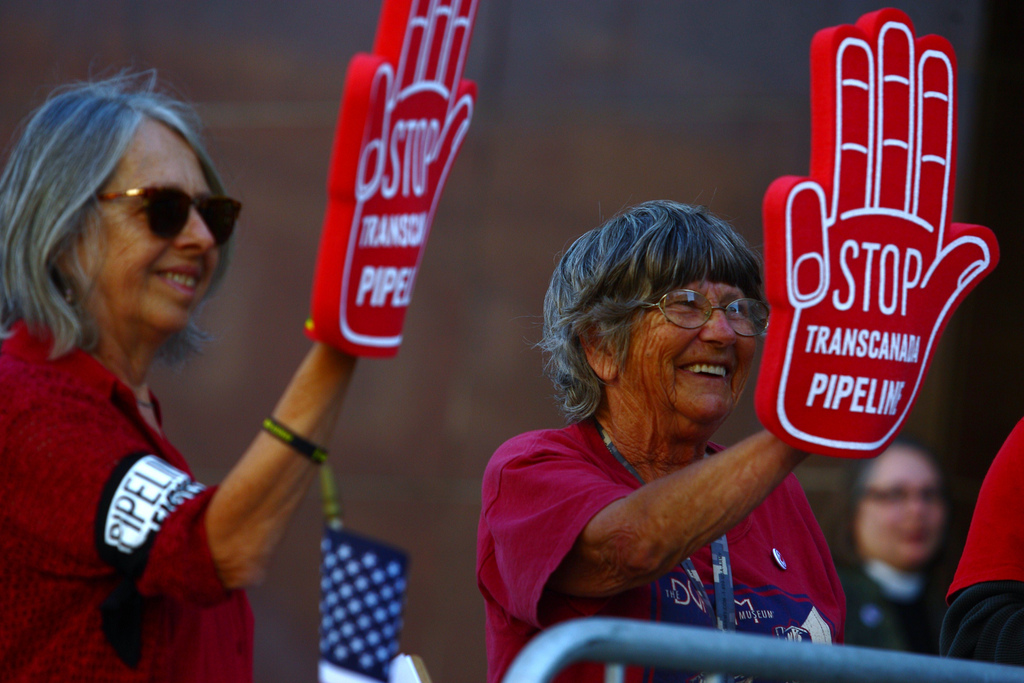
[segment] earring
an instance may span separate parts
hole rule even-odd
[[[64,289],[63,297],[65,301],[69,304],[74,304],[74,293],[71,287],[69,286]]]

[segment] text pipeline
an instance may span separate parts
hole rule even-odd
[[[813,407],[817,401],[821,399],[820,407],[830,410],[844,409],[850,412],[871,414],[892,415],[896,414],[905,384],[903,381],[879,380],[875,378],[833,374],[815,373],[813,377],[806,401],[806,407]]]
[[[364,266],[361,273],[357,290],[355,306],[363,306],[369,294],[368,304],[372,307],[382,307],[390,300],[391,307],[401,307],[408,306],[410,300],[416,267]]]

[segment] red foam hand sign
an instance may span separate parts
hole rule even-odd
[[[400,346],[405,315],[438,201],[455,157],[469,127],[476,94],[474,83],[462,79],[476,8],[476,0],[384,0],[373,53],[356,55],[349,64],[328,179],[328,201],[312,292],[311,316],[306,331],[313,338],[359,356],[393,356]]]
[[[838,457],[865,458],[877,455],[895,438],[918,394],[941,333],[958,303],[998,262],[998,246],[991,231],[981,226],[951,223],[955,168],[956,124],[956,69],[954,52],[946,39],[932,35],[916,38],[909,18],[898,10],[886,9],[866,15],[857,23],[819,31],[812,43],[812,144],[811,177],[780,177],[768,189],[763,204],[767,295],[773,310],[754,402],[761,422],[784,441],[809,451]]]

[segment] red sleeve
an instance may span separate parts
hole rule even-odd
[[[131,578],[140,594],[148,596],[161,595],[201,606],[209,606],[224,600],[230,594],[223,588],[212,559],[205,527],[205,513],[214,491],[195,482],[190,473],[172,465],[162,457],[144,451],[122,458],[113,470],[100,497],[95,528],[97,549],[102,559],[118,569],[122,576]],[[177,462],[176,453],[170,452],[165,456]]]
[[[2,476],[10,514],[8,531],[34,541],[32,552],[19,558],[40,571],[63,577],[112,577],[118,566],[102,556],[96,542],[97,527],[102,524],[100,508],[108,509],[103,500],[107,490],[123,468],[143,455],[155,452],[152,447],[112,405],[99,402],[90,393],[72,393],[67,397],[42,392],[11,408],[5,416],[0,444],[4,451]],[[123,518],[144,533],[146,526],[132,516],[133,510],[121,510]]]
[[[542,602],[560,603],[581,615],[595,613],[606,601],[575,599],[545,591],[545,585],[590,519],[610,503],[627,495],[635,488],[612,479],[596,461],[583,452],[583,446],[560,432],[533,432],[508,442],[495,453],[484,474],[482,523],[493,543],[493,554],[482,559],[479,580],[505,611],[521,621],[540,628],[558,619],[559,606]]]
[[[183,503],[169,516],[157,534],[144,572],[137,582],[137,589],[144,595],[164,595],[203,606],[209,606],[225,600],[231,593],[225,589],[221,582],[209,548],[205,524],[205,514],[216,487],[212,487],[205,490],[194,498]]]
[[[78,400],[54,401],[40,407],[31,402],[10,417],[3,439],[6,448],[3,471],[10,513],[5,519],[6,535],[23,539],[18,560],[52,576],[103,578],[110,581],[123,576],[135,577],[138,590],[145,595],[165,595],[200,605],[209,605],[228,597],[214,569],[207,542],[203,518],[212,490],[192,483],[191,475],[166,463],[162,455],[112,406]],[[183,495],[158,503],[160,520],[151,519],[156,511],[140,512],[138,507],[118,511],[114,488],[125,479],[126,468],[145,455],[157,459],[185,485]],[[111,512],[126,520],[125,531],[132,525],[141,530],[141,538],[130,547],[104,542],[104,535],[109,529]]]
[[[957,592],[980,582],[1005,580],[1024,581],[1024,500],[1020,493],[1024,488],[1024,420],[1020,420],[996,456],[983,482],[973,516],[965,547],[952,584],[947,594],[947,602],[951,602]]]

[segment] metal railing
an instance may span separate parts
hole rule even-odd
[[[786,641],[761,635],[725,632],[690,626],[660,624],[628,619],[593,617],[561,623],[540,633],[517,655],[501,683],[548,683],[567,666],[580,661],[602,662],[606,664],[606,683],[622,683],[626,666],[633,665],[685,671],[725,672],[768,679],[809,683],[963,683],[1024,682],[1024,668],[853,646],[828,646]]]

